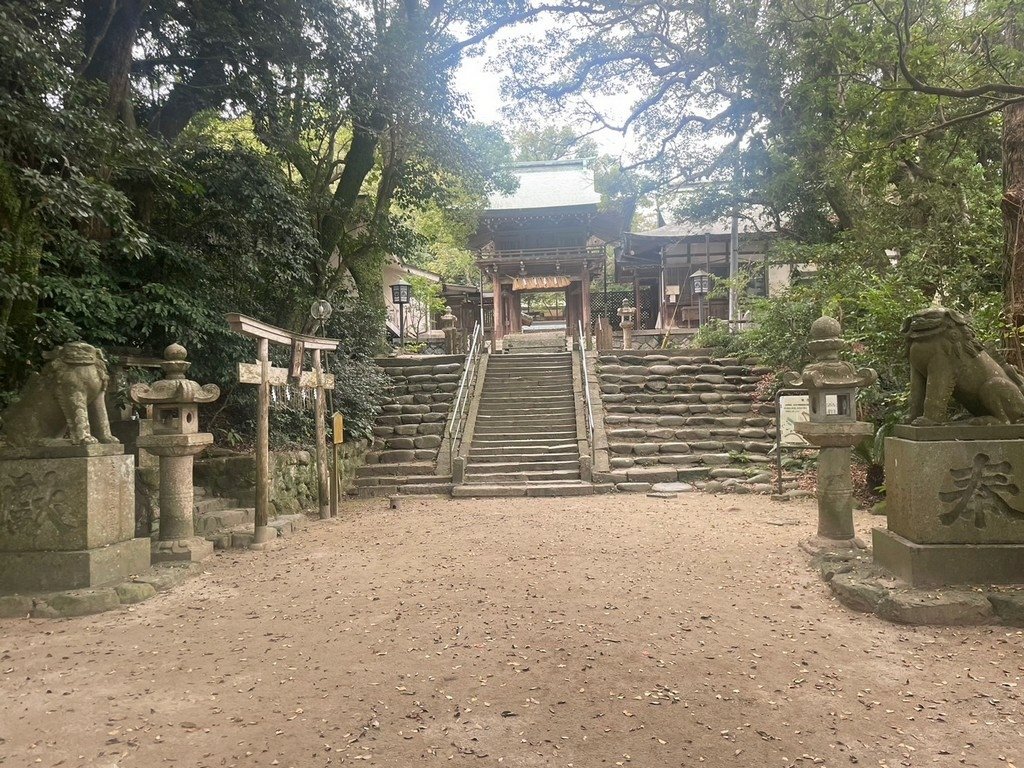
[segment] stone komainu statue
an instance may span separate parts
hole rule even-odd
[[[1024,381],[1019,373],[1007,364],[999,362],[983,348],[963,316],[949,309],[933,307],[910,315],[904,322],[902,330],[907,342],[907,352],[911,367],[911,378],[908,419],[913,425],[922,426],[947,423],[950,399],[954,398],[982,423],[1015,423],[1024,421]]]
[[[16,447],[27,447],[51,444],[69,434],[71,443],[75,445],[100,442],[117,443],[110,430],[104,397],[108,379],[105,358],[100,350],[84,342],[69,342],[44,355],[47,362],[41,372],[32,375],[22,390],[20,398],[0,415],[0,443]]]

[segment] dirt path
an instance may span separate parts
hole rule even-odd
[[[795,542],[813,532],[813,504],[776,504],[760,498],[692,495],[672,501],[620,495],[612,497],[481,501],[407,500],[396,514],[378,500],[349,504],[344,519],[316,524],[273,553],[218,553],[204,576],[128,611],[66,621],[0,621],[0,766],[295,766],[652,766],[1024,766],[1024,633],[1008,628],[901,628],[842,608],[808,567]]]

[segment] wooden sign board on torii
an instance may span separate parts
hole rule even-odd
[[[270,387],[290,384],[315,391],[316,452],[320,517],[325,518],[337,513],[330,508],[328,486],[326,434],[326,402],[325,391],[335,387],[335,377],[322,369],[322,352],[336,350],[341,341],[291,332],[236,313],[230,313],[225,316],[231,330],[257,340],[257,361],[253,363],[239,363],[238,374],[240,383],[258,385],[256,459],[257,476],[254,543],[260,546],[272,538],[268,525],[270,480],[269,463],[269,421]],[[275,343],[287,346],[293,351],[293,368],[300,369],[305,350],[312,351],[312,370],[292,370],[272,366],[269,359],[269,343]],[[291,374],[298,372],[297,378]]]
[[[317,370],[303,371],[297,380],[290,377],[290,370],[278,367],[270,366],[267,373],[268,377],[268,383],[272,386],[285,386],[290,385],[305,389],[314,389],[319,387],[328,390],[333,390],[335,386],[335,378],[333,374],[325,372],[318,374]],[[260,384],[262,380],[262,366],[258,363],[238,363],[238,381],[243,384]]]

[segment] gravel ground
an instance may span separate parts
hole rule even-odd
[[[849,611],[834,601],[795,544],[813,532],[814,508],[810,501],[783,505],[759,497],[690,495],[668,500],[623,495],[568,499],[445,500],[404,498],[401,511],[389,511],[384,500],[349,502],[341,519],[312,525],[270,553],[218,552],[204,576],[132,608],[80,620],[0,620],[0,766],[334,766],[746,766],[1024,766],[1024,633],[1010,628],[906,628]],[[858,517],[863,532],[879,518]]]

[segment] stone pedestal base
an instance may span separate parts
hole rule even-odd
[[[814,556],[827,552],[844,551],[856,551],[866,549],[865,543],[856,537],[852,537],[847,539],[833,539],[820,536],[816,536],[799,542],[799,547],[804,551]]]
[[[123,453],[123,446],[113,444],[57,445],[7,451],[0,457],[0,592],[38,592],[81,589],[120,582],[149,569],[149,539],[135,539],[134,480],[134,459]]]
[[[150,539],[138,538],[92,549],[15,552],[0,552],[0,592],[42,592],[77,589],[110,585],[128,580],[131,576],[148,573],[150,565]]]
[[[1024,544],[918,544],[886,529],[874,528],[873,533],[873,554],[875,562],[902,580],[916,587],[929,587],[962,584],[1009,584],[1024,583]]]
[[[153,563],[180,562],[199,562],[212,555],[214,547],[213,543],[198,536],[189,538],[157,541],[152,544],[152,551],[151,555]]]

